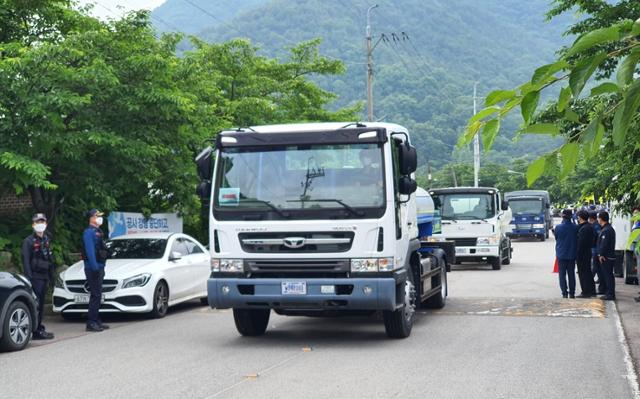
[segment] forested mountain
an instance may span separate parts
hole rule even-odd
[[[374,51],[375,75],[375,118],[402,123],[411,129],[423,161],[429,158],[431,165],[438,167],[453,160],[469,160],[469,149],[455,150],[457,139],[472,112],[473,83],[478,81],[478,108],[482,107],[482,99],[488,91],[498,88],[510,88],[530,78],[532,67],[552,60],[555,51],[565,43],[558,40],[569,22],[565,17],[545,24],[544,14],[549,8],[549,0],[381,0],[371,14],[372,37],[377,46]],[[152,14],[184,32],[196,32],[197,36],[208,41],[221,41],[236,37],[246,37],[268,55],[284,56],[286,49],[303,40],[322,38],[321,53],[344,60],[348,71],[340,77],[317,78],[321,85],[337,95],[336,108],[366,99],[365,88],[366,84],[365,17],[368,4],[367,0],[236,0],[227,2],[204,0],[169,0]],[[515,143],[511,140],[520,123],[517,117],[511,117],[501,123],[508,135],[499,137],[490,153],[484,155],[485,160],[509,164],[513,159],[542,152],[554,145],[547,139],[523,137]],[[168,30],[167,26],[157,25],[163,30]]]

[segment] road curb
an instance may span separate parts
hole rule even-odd
[[[614,300],[612,303],[613,311],[612,313],[614,318],[615,323],[618,336],[618,340],[621,346],[623,353],[624,361],[627,373],[624,377],[627,379],[634,399],[640,399],[640,389],[638,383],[637,371],[633,361],[625,332],[623,328],[617,305]]]

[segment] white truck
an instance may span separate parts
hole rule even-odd
[[[455,242],[455,263],[470,262],[478,263],[483,262],[489,263],[494,270],[500,270],[501,266],[510,264],[513,251],[510,240],[512,213],[507,203],[502,200],[499,190],[495,188],[481,187],[452,187],[448,188],[431,189],[429,192],[435,204],[436,215],[441,219],[441,233],[433,235],[432,239],[437,240],[447,239]]]
[[[247,336],[263,335],[267,328],[271,310],[282,315],[337,315],[381,312],[388,337],[403,338],[410,335],[418,305],[443,308],[447,294],[446,273],[447,253],[436,245],[419,241],[414,173],[417,165],[417,153],[410,143],[408,130],[399,125],[383,123],[317,123],[253,127],[220,132],[216,137],[215,148],[204,151],[195,159],[202,182],[198,191],[208,209],[212,274],[207,286],[209,306],[220,309],[232,308],[236,327],[240,334]],[[420,231],[428,233],[429,229],[422,225]]]

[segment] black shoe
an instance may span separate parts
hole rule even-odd
[[[32,338],[35,340],[49,340],[54,338],[54,334],[43,330],[33,332]]]
[[[106,330],[110,328],[110,326],[109,325],[100,323],[99,326],[104,330]]]
[[[96,324],[87,324],[86,329],[86,331],[91,332],[102,332],[103,330],[103,329],[100,325]]]
[[[562,296],[563,298],[567,298],[569,296],[567,294],[563,294]]]
[[[581,293],[581,294],[576,297],[581,298],[590,298],[594,295],[590,294]]]
[[[575,299],[575,295],[574,294],[570,294],[569,297],[571,299]]]
[[[605,295],[600,297],[601,300],[614,300],[616,299],[615,296]]]

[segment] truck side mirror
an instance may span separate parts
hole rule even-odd
[[[211,182],[207,180],[202,180],[204,181],[201,181],[196,190],[196,195],[203,200],[208,200],[211,192]]]
[[[417,190],[417,182],[409,177],[407,176],[403,176],[399,179],[398,184],[398,192],[401,194],[405,195],[409,195],[413,193]]]
[[[501,203],[501,210],[505,211],[508,210],[509,206],[508,202],[503,200]]]
[[[405,142],[399,146],[399,153],[400,173],[403,175],[409,175],[417,170],[417,153],[416,149],[407,142]]]
[[[201,180],[211,180],[213,172],[213,147],[209,146],[196,156],[195,161],[197,167],[197,171],[199,176]]]

